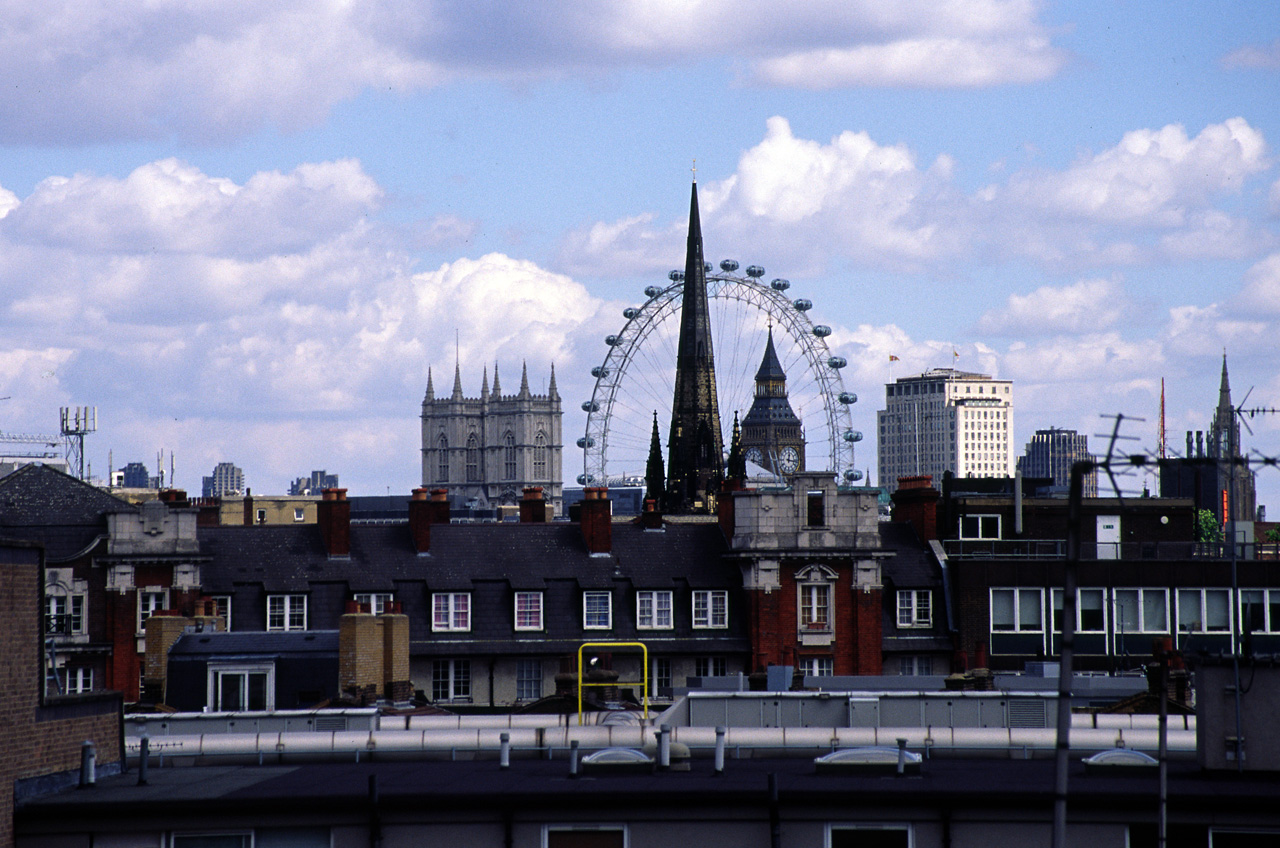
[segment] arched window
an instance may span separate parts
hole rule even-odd
[[[533,475],[536,481],[546,480],[548,474],[547,463],[547,441],[544,433],[540,431],[535,437],[533,453]]]
[[[508,431],[505,435],[503,440],[504,452],[504,479],[509,480],[513,480],[517,477],[516,446],[515,439],[512,433]]]
[[[466,448],[466,478],[467,482],[478,482],[480,479],[479,464],[479,446],[477,436],[473,433],[468,436]]]
[[[449,457],[448,442],[445,435],[441,434],[438,439],[437,444],[437,482],[444,483],[449,481]]]

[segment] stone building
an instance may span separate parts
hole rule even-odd
[[[486,369],[479,397],[464,397],[459,366],[455,366],[455,377],[451,395],[437,398],[429,370],[426,394],[422,404],[422,478],[424,487],[446,489],[453,508],[516,506],[524,488],[540,487],[556,515],[562,513],[562,409],[552,365],[546,394],[534,394],[530,391],[527,368],[523,367],[518,393],[504,395],[501,390],[497,364],[491,392]]]

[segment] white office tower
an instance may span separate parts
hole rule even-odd
[[[1014,471],[1012,382],[1008,380],[996,380],[987,375],[937,367],[919,375],[901,378],[886,386],[886,408],[878,414],[878,483],[894,492],[900,477],[931,475],[937,487],[947,469],[959,477],[1011,477]]]

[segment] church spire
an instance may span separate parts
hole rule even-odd
[[[463,392],[460,374],[460,364],[455,361],[455,378],[452,393],[451,400],[460,401],[463,399]]]
[[[665,489],[665,472],[661,448],[659,428],[656,410],[653,415],[653,422],[650,447],[645,476],[646,488],[645,498],[661,502]]]
[[[522,371],[521,382],[519,392],[519,396],[523,398],[529,397],[530,395],[527,372],[527,363],[522,361]]]
[[[550,380],[548,386],[548,397],[552,400],[559,400],[558,390],[556,382],[554,362],[552,362],[550,369]]]
[[[686,256],[671,427],[668,438],[669,461],[666,512],[678,512],[711,509],[723,475],[723,440],[720,425],[702,239],[696,182],[692,184]]]
[[[1229,381],[1226,353],[1224,349],[1222,364],[1218,403],[1210,430],[1210,456],[1227,459],[1231,457],[1234,447],[1234,455],[1239,456],[1241,452],[1239,426],[1235,416],[1234,406],[1232,402]]]
[[[487,373],[487,366],[484,366],[482,374],[482,378],[481,397],[483,400],[487,400],[489,395],[489,387]]]
[[[495,361],[495,369],[492,393],[495,399],[500,398],[501,391],[499,381],[499,367],[497,361]]]
[[[428,402],[434,401],[434,391],[431,368],[429,366],[428,373],[428,378],[425,397],[424,400]]]

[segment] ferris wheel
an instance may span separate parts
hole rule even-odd
[[[737,260],[723,260],[717,273],[709,263],[705,266],[723,441],[728,447],[735,412],[740,419],[750,408],[755,389],[754,378],[765,351],[767,334],[772,332],[777,353],[787,375],[787,394],[804,429],[807,469],[830,470],[840,483],[855,483],[864,476],[856,468],[854,447],[863,435],[852,427],[851,408],[858,396],[844,389],[840,371],[848,364],[844,357],[832,355],[825,341],[831,327],[812,323],[807,313],[814,307],[810,300],[788,298],[789,281],[779,278],[763,284],[764,268],[752,264],[741,277]],[[664,447],[671,413],[684,272],[678,269],[669,273],[670,285],[646,287],[644,305],[624,309],[625,323],[619,332],[606,337],[607,354],[591,373],[596,379],[591,399],[581,405],[587,416],[586,432],[576,441],[584,456],[584,469],[577,482],[584,485],[642,484],[655,417]]]

